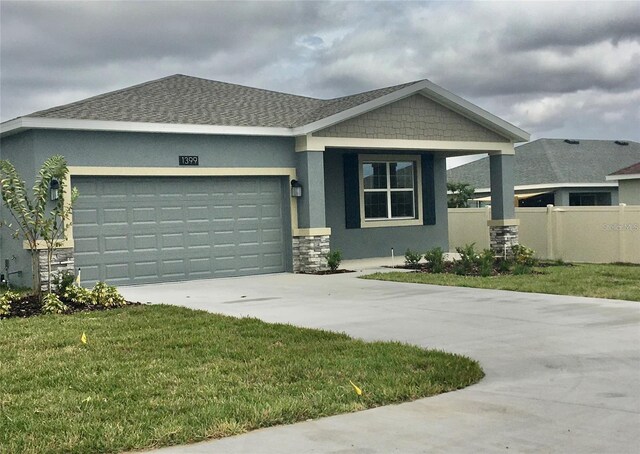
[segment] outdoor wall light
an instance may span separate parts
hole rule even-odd
[[[58,179],[52,178],[50,182],[50,201],[54,201],[58,200],[59,196],[60,183]]]
[[[297,180],[293,179],[292,181],[291,179],[291,196],[294,197],[301,197],[302,195],[302,186]]]

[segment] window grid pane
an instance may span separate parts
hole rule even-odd
[[[390,183],[390,188],[401,188],[412,189],[414,186],[413,177],[414,173],[413,162],[393,162],[389,163]]]
[[[387,168],[386,163],[364,163],[363,167],[363,171],[364,189],[387,189]]]
[[[404,217],[414,217],[414,206],[413,191],[395,191],[391,193],[391,218]]]
[[[365,218],[388,218],[387,197],[387,192],[376,191],[374,192],[366,192],[364,196],[365,196]]]
[[[400,161],[398,162],[364,162],[362,169],[363,174],[364,210],[365,219],[382,219],[415,218],[415,199],[414,195],[415,185],[415,163],[411,161]]]

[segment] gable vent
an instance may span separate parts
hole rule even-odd
[[[564,142],[568,144],[575,145],[579,144],[581,142],[577,140],[567,139],[565,139]]]
[[[629,142],[625,141],[616,140],[614,143],[621,146],[628,146],[629,144]]]

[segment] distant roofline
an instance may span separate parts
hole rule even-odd
[[[514,186],[514,191],[527,190],[552,189],[568,188],[577,187],[595,188],[606,187],[604,188],[613,187],[618,187],[617,183],[608,183],[605,182],[601,183],[548,183],[540,184],[524,185],[520,185]],[[474,190],[477,193],[490,193],[492,188],[478,188]]]
[[[610,181],[613,180],[640,179],[640,162],[639,162],[623,168],[606,176],[606,180]]]
[[[281,127],[230,126],[168,123],[155,123],[120,121],[46,118],[27,115],[0,123],[0,138],[30,129],[61,129],[163,133],[248,135],[295,137],[305,135],[350,119],[415,94],[419,93],[496,132],[515,142],[529,141],[530,134],[435,84],[425,79],[411,84],[395,91],[326,117],[300,126],[290,128]],[[165,79],[162,78],[93,97],[88,99],[105,96],[111,93],[119,92]],[[58,106],[51,109],[61,108],[65,106]],[[87,99],[71,103],[76,104]]]

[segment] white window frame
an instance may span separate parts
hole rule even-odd
[[[423,225],[422,195],[421,159],[420,155],[359,155],[359,174],[360,210],[361,228],[378,227],[394,227]],[[400,217],[391,218],[391,192],[408,192],[409,188],[391,188],[390,181],[389,164],[394,162],[413,162],[415,170],[413,190],[413,197],[415,209],[415,217]],[[387,208],[388,218],[365,219],[365,208],[364,204],[365,196],[363,168],[365,163],[386,163],[387,167],[387,187],[383,189],[368,190],[365,192],[383,192],[387,194]]]

